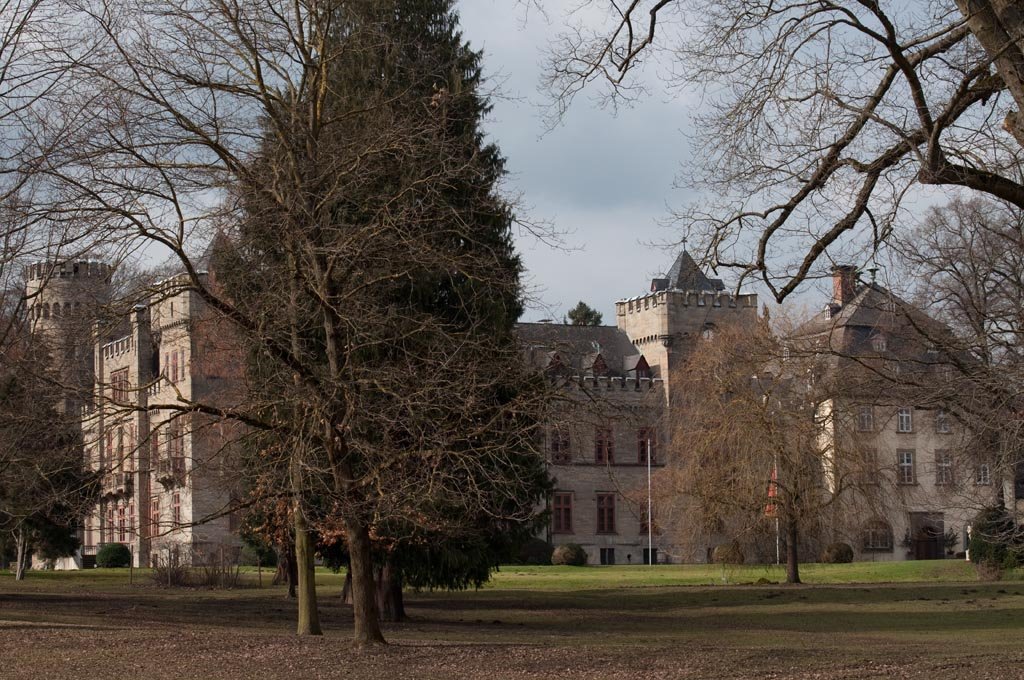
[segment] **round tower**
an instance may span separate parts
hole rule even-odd
[[[50,356],[51,366],[71,392],[78,392],[82,397],[68,399],[79,403],[91,392],[93,384],[93,348],[92,325],[109,298],[113,267],[93,259],[61,262],[38,262],[27,267],[25,272],[27,320],[33,336],[37,342],[45,343]]]

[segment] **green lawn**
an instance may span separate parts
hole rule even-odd
[[[730,566],[700,564],[696,565],[658,565],[566,567],[503,565],[482,589],[487,591],[524,590],[570,590],[651,587],[740,585],[785,582],[785,566],[748,565]],[[934,561],[878,562],[859,562],[847,564],[805,564],[800,567],[801,579],[806,584],[953,583],[975,581],[976,577],[973,565],[963,560],[939,560]],[[130,577],[128,569],[94,569],[80,572],[29,572],[29,581],[52,581],[64,588],[115,588],[127,585]],[[341,587],[345,575],[320,567],[317,571],[318,584],[324,587]],[[151,585],[151,569],[136,569],[133,580],[139,585]],[[256,585],[258,577],[256,567],[245,567],[242,572],[247,585]],[[1006,581],[1024,580],[1024,572],[1016,570],[1003,576]],[[264,568],[262,575],[264,585],[269,587],[273,572]],[[10,577],[12,573],[0,571],[0,579]]]
[[[230,590],[156,588],[145,570],[135,571],[136,583],[129,587],[127,570],[33,573],[21,584],[0,572],[0,678],[108,677],[95,671],[114,663],[120,674],[156,679],[281,677],[314,678],[403,677],[438,680],[520,678],[853,678],[874,677],[1002,679],[1024,677],[1024,584],[1017,573],[995,584],[978,582],[969,563],[950,561],[805,566],[803,586],[776,585],[783,575],[780,569],[750,566],[726,569],[711,566],[503,567],[484,589],[459,593],[407,593],[408,622],[385,627],[391,644],[386,650],[356,653],[347,643],[352,617],[338,596],[343,577],[322,569],[318,573],[321,614],[327,634],[322,639],[300,639],[291,634],[296,609],[281,587],[255,587]],[[254,569],[245,571],[250,586],[257,580]]]

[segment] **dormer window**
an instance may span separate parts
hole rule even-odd
[[[876,333],[871,340],[872,347],[875,352],[883,352],[887,351],[887,340],[884,334],[880,333]]]

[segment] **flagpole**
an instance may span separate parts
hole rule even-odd
[[[648,554],[649,564],[653,566],[655,562],[653,550],[653,536],[652,497],[651,470],[652,463],[651,458],[651,436],[648,432],[647,445],[647,473],[648,495],[648,512],[647,516],[648,532]]]

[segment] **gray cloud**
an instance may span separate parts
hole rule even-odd
[[[556,9],[551,26],[536,12],[524,23],[524,9],[511,0],[461,0],[459,7],[464,35],[475,47],[484,49],[484,68],[493,83],[500,84],[504,97],[498,98],[487,131],[508,159],[511,188],[519,192],[533,219],[548,220],[565,233],[571,251],[554,250],[525,235],[519,242],[531,284],[540,299],[527,313],[525,319],[558,318],[581,298],[604,313],[606,323],[614,324],[614,300],[644,292],[651,276],[670,267],[674,252],[649,245],[674,239],[674,233],[659,224],[668,214],[668,205],[679,205],[685,196],[671,186],[681,164],[690,158],[689,142],[683,132],[688,123],[687,102],[650,96],[614,114],[581,97],[569,112],[563,125],[546,134],[537,90],[543,51],[558,30]]]

